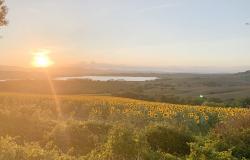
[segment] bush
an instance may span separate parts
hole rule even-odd
[[[190,149],[188,145],[188,143],[192,142],[193,140],[193,138],[191,136],[184,132],[176,130],[176,129],[165,126],[155,125],[157,126],[151,126],[147,128],[146,133],[146,137],[147,141],[152,149],[155,151],[160,150],[164,152],[172,154],[176,154],[185,155],[190,153]]]
[[[248,107],[249,109],[250,105],[250,97],[243,99],[240,101],[241,106],[246,107]]]
[[[228,133],[229,134],[223,134],[225,135],[221,136],[220,137],[217,149],[224,151],[222,150],[227,150],[231,149],[232,150],[232,154],[233,156],[241,159],[244,158],[250,159],[250,129],[244,129],[241,131],[236,131],[238,132],[233,131]]]
[[[44,120],[40,119],[39,115],[37,115],[31,111],[33,109],[26,107],[21,107],[20,105],[19,109],[17,106],[16,110],[12,111],[11,111],[0,109],[0,136],[3,136],[8,135],[14,137],[18,136],[20,140],[32,142],[30,141],[39,141],[43,138],[44,134],[54,126],[54,123],[48,120]]]
[[[100,147],[91,152],[90,154],[85,157],[85,160],[112,160],[110,159],[119,160],[180,160],[176,156],[166,153],[159,151],[152,151],[146,140],[145,134],[142,132],[135,132],[134,128],[130,128],[127,126],[121,125],[117,126],[116,126],[111,130],[106,143]]]
[[[118,126],[113,128],[110,132],[106,143],[102,146],[92,152],[92,153],[88,155],[86,159],[91,160],[108,160],[112,159],[119,160],[134,160],[139,154],[139,149],[140,149],[137,139],[136,141],[136,136],[134,135],[133,130],[121,125]]]
[[[215,141],[207,139],[201,139],[201,140],[195,143],[190,143],[191,151],[191,152],[188,158],[186,159],[191,160],[236,160],[236,158],[232,156],[232,154],[230,150],[224,151],[218,151],[216,148],[218,144],[218,141]]]
[[[213,129],[213,131],[209,134],[207,138],[201,138],[198,142],[194,143],[191,143],[191,153],[189,157],[191,159],[196,159],[198,160],[203,158],[204,159],[226,160],[229,159],[250,159],[250,117],[237,117],[237,118],[229,120],[220,124]]]
[[[131,160],[135,159],[139,152],[138,143],[136,138],[134,134],[133,135],[133,130],[127,128],[122,126],[119,126],[112,129],[107,141],[106,146],[108,150],[110,150],[113,155],[114,158],[118,160],[119,159],[124,159],[128,160],[131,159]]]
[[[45,149],[41,147],[37,144],[33,143],[25,143],[24,145],[20,145],[15,142],[15,139],[14,139],[10,137],[1,137],[0,140],[0,160],[76,160],[75,158],[64,154],[57,149],[52,147]]]
[[[250,160],[250,117],[248,116],[243,116],[241,117],[237,117],[233,119],[231,119],[225,122],[218,125],[214,130],[214,136],[215,136],[220,140],[219,147],[220,150],[226,150],[232,148],[232,153],[235,157],[240,158],[244,158],[242,157],[249,158]]]
[[[100,123],[92,122],[84,122],[86,123],[79,121],[69,121],[67,122],[58,124],[48,136],[48,140],[46,141],[51,141],[54,143],[65,152],[70,151],[74,154],[81,155],[85,155],[95,148],[100,142],[103,138],[107,132],[108,128],[108,126],[99,124]]]

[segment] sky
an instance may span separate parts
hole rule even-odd
[[[245,24],[250,22],[250,0],[20,0],[6,0],[9,11],[8,18],[9,26],[0,28],[0,65],[29,66],[33,54],[40,50],[49,50],[52,58],[56,65],[61,65],[78,63],[83,62],[90,62],[138,66],[152,66],[156,67],[163,66],[183,66],[220,67],[249,66],[250,58],[250,25]]]

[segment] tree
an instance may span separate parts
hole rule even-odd
[[[246,98],[241,100],[241,105],[244,107],[249,108],[250,106],[250,97]]]
[[[3,26],[7,25],[6,15],[7,13],[7,8],[4,3],[4,0],[0,0],[0,26]]]

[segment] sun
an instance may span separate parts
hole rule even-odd
[[[47,51],[41,51],[34,53],[32,62],[32,66],[33,66],[37,68],[46,68],[51,66],[52,64],[53,66],[53,62],[49,56],[49,54],[50,52],[46,50]]]

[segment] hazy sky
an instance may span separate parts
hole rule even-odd
[[[17,65],[29,66],[32,55],[36,50],[44,49],[51,50],[51,56],[57,64],[68,63],[75,63],[83,61],[92,61],[106,63],[133,65],[157,66],[238,66],[249,65],[250,59],[250,26],[244,23],[250,22],[250,0],[7,0],[7,4],[9,8],[9,26],[0,29],[0,64]]]

